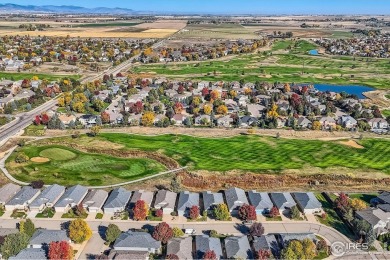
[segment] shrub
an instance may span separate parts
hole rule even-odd
[[[157,209],[155,212],[155,216],[158,217],[162,217],[163,215],[163,210],[161,209]]]
[[[190,218],[190,219],[195,220],[199,218],[199,207],[195,205],[191,207],[190,210],[189,214]]]
[[[184,232],[182,231],[183,230],[177,227],[175,227],[172,229],[173,233],[173,237],[180,237],[184,236]]]
[[[28,161],[29,159],[29,157],[25,154],[21,152],[19,152],[16,157],[15,160],[16,163],[24,163]]]
[[[218,232],[215,230],[210,230],[209,234],[210,236],[211,237],[218,238]]]

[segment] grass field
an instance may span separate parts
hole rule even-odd
[[[59,79],[66,78],[70,78],[79,79],[80,77],[80,75],[64,75],[46,74],[17,72],[12,73],[10,72],[0,72],[0,78],[11,80],[31,79],[32,77],[36,76],[40,79],[46,79],[49,81],[57,80]]]
[[[68,185],[78,184],[85,185],[94,185],[111,184],[123,182],[151,175],[165,170],[164,166],[152,160],[144,158],[137,158],[125,159],[112,157],[107,155],[93,154],[86,154],[76,150],[60,146],[35,146],[29,145],[22,148],[22,152],[26,153],[30,158],[41,156],[50,158],[50,162],[39,163],[30,161],[23,164],[18,164],[14,163],[16,153],[12,154],[7,162],[7,166],[11,173],[19,180],[29,182],[34,180],[42,179],[46,184],[59,183],[57,184]]]
[[[386,117],[390,116],[390,110],[383,110],[381,111],[383,116]]]
[[[85,28],[102,27],[128,27],[137,25],[142,23],[128,22],[127,24],[126,22],[120,23],[122,22],[117,22],[115,23],[91,23],[81,24],[74,27],[78,27]]]

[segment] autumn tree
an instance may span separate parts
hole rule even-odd
[[[279,212],[278,208],[275,206],[273,206],[270,211],[269,214],[269,215],[271,218],[275,218],[275,217],[279,216],[280,213]]]
[[[228,112],[228,110],[226,106],[224,105],[220,105],[219,107],[218,105],[217,112],[219,114],[226,115]]]
[[[257,258],[255,259],[262,260],[267,260],[271,258],[271,254],[270,250],[261,249],[257,251],[255,257]]]
[[[153,112],[149,111],[146,112],[142,115],[141,122],[143,126],[152,126],[154,122],[155,114]]]
[[[180,237],[184,236],[184,234],[183,230],[177,227],[175,227],[172,229],[173,233],[173,237]]]
[[[44,112],[41,116],[41,122],[43,125],[47,125],[50,119],[48,115],[45,113]]]
[[[337,208],[344,212],[346,212],[348,210],[349,206],[349,197],[345,193],[341,192],[338,198],[336,198],[334,202]]]
[[[181,102],[177,102],[173,105],[175,106],[173,107],[176,114],[180,114],[183,110],[184,108],[182,103]]]
[[[34,120],[34,124],[36,125],[40,125],[41,124],[41,120],[39,115],[36,115]]]
[[[109,224],[105,233],[105,240],[110,244],[116,240],[120,235],[122,232],[117,225],[113,224]]]
[[[306,238],[302,240],[303,254],[306,257],[303,259],[315,259],[313,258],[317,255],[317,251],[315,243],[310,239],[308,238]]]
[[[258,222],[252,224],[249,230],[250,235],[253,236],[262,236],[264,233],[264,228],[262,224]]]
[[[206,115],[209,115],[211,113],[212,109],[212,107],[211,106],[206,104],[205,106],[204,104],[203,111]]]
[[[4,243],[1,245],[0,249],[2,256],[3,259],[8,259],[8,258],[17,254],[22,250],[26,248],[29,242],[30,238],[27,234],[23,233],[14,233],[6,236],[5,240],[4,238]]]
[[[49,245],[48,257],[49,259],[58,260],[69,260],[73,259],[73,249],[70,244],[66,241],[61,241],[59,242],[51,242]]]
[[[145,220],[148,214],[148,206],[145,202],[144,200],[138,200],[135,204],[133,211],[134,215],[133,218],[138,221],[141,220]]]
[[[142,102],[141,101],[137,101],[136,104],[135,102],[131,108],[131,112],[137,114],[143,113],[142,112],[144,108],[144,106]]]
[[[203,88],[201,92],[203,97],[207,96],[209,93],[209,89],[205,87],[206,88]]]
[[[217,205],[216,205],[213,210],[213,213],[215,217],[217,220],[226,221],[230,220],[231,218],[229,210],[226,204],[222,203]]]
[[[284,86],[284,92],[290,92],[291,90],[290,84],[286,83]]]
[[[156,217],[163,217],[163,210],[162,209],[157,209],[157,211],[156,209],[154,213]]]
[[[270,118],[275,118],[279,116],[278,111],[277,113],[278,106],[275,104],[274,104],[270,107],[272,108],[268,111],[267,116]]]
[[[217,257],[214,251],[212,250],[207,250],[204,254],[202,258],[204,260],[217,260]]]
[[[101,127],[96,125],[97,126],[92,126],[90,129],[90,135],[92,136],[96,136],[100,133]]]
[[[367,208],[367,207],[366,203],[362,200],[358,198],[354,198],[350,200],[350,205],[353,209],[353,210],[357,211],[355,210],[362,210],[366,208]]]
[[[22,233],[24,233],[30,237],[34,234],[35,230],[35,226],[31,219],[27,219],[24,221],[22,220],[19,224],[19,231]]]
[[[107,112],[103,111],[101,114],[101,119],[103,124],[107,124],[110,123],[110,116]]]
[[[71,221],[69,227],[69,235],[70,239],[76,243],[81,243],[87,240],[92,236],[92,232],[89,226],[85,220],[78,218],[76,219]]]
[[[243,204],[239,209],[238,214],[241,220],[242,219],[244,221],[256,220],[256,214],[255,207],[251,205],[245,204]]]
[[[210,98],[213,100],[215,100],[219,98],[220,97],[220,93],[216,90],[212,90],[210,93]]]
[[[291,218],[294,219],[299,219],[301,215],[299,210],[297,206],[295,204],[292,208],[291,206]]]
[[[160,241],[165,244],[173,237],[173,231],[171,227],[165,222],[161,222],[155,227],[153,233],[152,232],[152,237],[157,240]]]
[[[314,130],[321,130],[321,126],[322,126],[320,122],[316,120],[317,121],[313,121],[312,128]]]
[[[194,220],[198,219],[200,213],[199,212],[199,207],[195,205],[194,205],[190,208],[189,215],[190,219]]]

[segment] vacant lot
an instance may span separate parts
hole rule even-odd
[[[27,79],[31,79],[32,77],[36,76],[40,79],[45,79],[49,81],[57,80],[59,79],[66,78],[70,78],[79,79],[80,77],[80,75],[65,75],[47,74],[31,73],[17,72],[11,73],[13,72],[0,72],[0,78],[15,80]]]

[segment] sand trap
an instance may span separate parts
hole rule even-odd
[[[42,163],[47,162],[51,161],[50,160],[49,158],[43,157],[34,157],[30,159],[32,162]]]
[[[341,141],[340,143],[351,147],[359,149],[361,149],[365,148],[354,141],[352,140],[348,140],[350,141]]]

